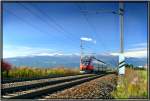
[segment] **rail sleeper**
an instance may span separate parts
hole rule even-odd
[[[81,76],[68,78],[56,80],[52,80],[45,82],[41,82],[29,85],[17,86],[16,87],[4,88],[5,89],[2,88],[1,92],[3,96],[5,93],[10,93],[16,91],[29,89],[34,88],[36,88],[40,87],[54,84],[63,82],[67,81],[74,80],[86,77],[90,76],[94,76],[92,75],[84,75],[86,76]]]
[[[79,79],[74,81],[66,82],[55,85],[43,87],[35,90],[32,90],[26,93],[18,95],[12,96],[7,96],[7,98],[16,99],[28,99],[31,98],[29,99],[34,98],[38,96],[42,96],[40,95],[48,93],[53,93],[59,90],[65,89],[71,87],[75,85],[80,84],[84,82],[92,80],[102,76],[104,75],[97,75],[99,76],[94,76],[86,78]]]

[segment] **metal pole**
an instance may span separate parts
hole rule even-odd
[[[121,74],[124,75],[125,73],[125,58],[123,52],[124,54],[124,41],[123,43],[124,39],[124,36],[123,38],[124,34],[123,32],[125,31],[123,30],[124,26],[123,23],[124,25],[124,7],[123,2],[120,2],[119,5],[119,10],[120,24],[120,49],[119,62],[119,66],[118,67],[120,68],[118,68],[120,76]]]
[[[124,41],[123,32],[124,30],[123,29],[124,25],[123,27],[124,22],[123,24],[124,20],[123,22],[124,18],[123,19],[124,12],[124,8],[123,3],[119,3],[119,9],[120,23],[120,53],[123,53],[124,51],[124,46],[123,39]]]
[[[82,39],[80,43],[80,47],[81,51],[80,49],[81,57],[80,57],[81,59],[83,54],[82,50],[83,46],[82,45]]]
[[[82,61],[83,49],[82,51],[83,47],[82,44],[82,40],[81,38],[80,45],[80,50],[81,48],[80,53],[80,69],[82,70],[84,68],[81,68],[82,63],[81,59]]]

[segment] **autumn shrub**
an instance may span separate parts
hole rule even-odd
[[[2,60],[1,62],[1,66],[2,78],[4,77],[8,77],[9,75],[8,74],[11,69],[12,66],[10,66],[12,65],[7,62]]]

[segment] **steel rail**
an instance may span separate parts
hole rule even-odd
[[[8,83],[20,82],[34,80],[44,79],[53,78],[62,77],[73,76],[77,76],[75,75],[52,75],[48,76],[39,77],[27,78],[5,78],[1,80],[2,85],[3,84]],[[79,74],[77,75],[81,75],[83,74]]]
[[[81,78],[75,80],[67,81],[55,84],[42,87],[33,89],[30,90],[17,92],[1,96],[3,97],[1,98],[14,99],[26,99],[39,97],[43,95],[44,94],[54,93],[54,92],[58,91],[74,86],[82,83],[85,82],[95,79],[104,75],[105,74],[100,74],[102,75],[96,75],[87,77]]]
[[[41,87],[54,84],[63,82],[68,81],[74,80],[87,77],[95,75],[96,74],[87,74],[83,75],[71,76],[66,77],[62,77],[51,79],[53,78],[47,79],[37,80],[29,81],[14,83],[2,84],[2,89],[1,91],[2,95],[6,95],[4,94],[9,93],[17,91],[31,89],[39,87]]]

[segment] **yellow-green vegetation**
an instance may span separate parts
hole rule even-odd
[[[118,79],[118,85],[116,89],[116,90],[113,91],[112,94],[113,97],[118,99],[119,98],[146,98],[148,97],[148,93],[147,89],[148,89],[147,85],[148,87],[147,82],[148,82],[147,79],[148,81],[147,74],[147,70],[137,70],[129,68],[126,68],[125,75],[123,76],[119,76]]]
[[[57,68],[38,68],[24,67],[21,67],[17,68],[11,68],[13,69],[9,70],[8,75],[8,77],[13,78],[25,78],[36,77],[40,77],[52,75],[72,75],[79,74],[79,70],[77,69],[65,68],[61,67]],[[3,71],[3,75],[4,79],[6,77],[6,73],[4,72]]]

